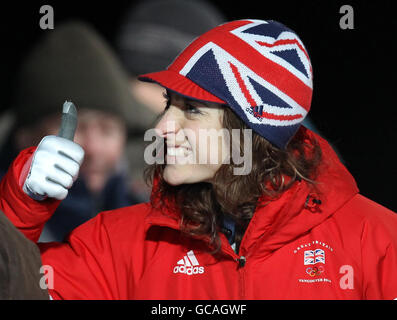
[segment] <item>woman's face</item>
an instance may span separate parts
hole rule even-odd
[[[170,93],[167,97],[168,102],[163,116],[155,128],[157,133],[165,139],[166,155],[165,160],[166,166],[164,170],[164,178],[167,183],[174,185],[189,183],[206,182],[210,182],[214,175],[221,165],[228,157],[228,149],[225,140],[226,129],[222,128],[223,106],[215,103],[205,102],[201,102],[189,99],[174,93]]]

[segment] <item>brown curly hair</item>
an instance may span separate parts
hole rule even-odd
[[[279,196],[296,182],[303,179],[315,185],[316,169],[323,155],[317,141],[304,136],[302,130],[298,130],[285,150],[281,150],[256,133],[252,131],[252,170],[246,175],[233,175],[233,170],[236,166],[232,160],[230,164],[222,164],[215,174],[211,183],[202,182],[198,183],[173,186],[167,183],[163,177],[164,164],[154,164],[145,169],[145,178],[148,184],[154,185],[152,180],[156,179],[156,186],[153,191],[151,199],[152,206],[159,208],[172,205],[171,210],[177,208],[181,216],[180,222],[181,230],[189,236],[209,236],[214,253],[220,249],[220,242],[219,233],[222,229],[223,217],[227,216],[235,221],[236,227],[236,236],[237,253],[240,242],[257,206],[263,206]],[[231,133],[231,129],[248,129],[244,122],[229,108],[225,107],[223,115],[223,126]],[[243,153],[244,147],[243,130],[240,130],[240,152]]]

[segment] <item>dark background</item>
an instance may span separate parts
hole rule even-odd
[[[249,18],[278,20],[297,32],[307,48],[312,61],[314,76],[314,89],[311,113],[311,118],[323,136],[330,141],[342,157],[344,163],[355,178],[362,194],[397,212],[396,175],[397,108],[394,97],[396,91],[396,66],[397,14],[393,10],[392,2],[380,1],[363,1],[356,3],[349,1],[250,1],[218,1],[211,1],[222,11],[228,20]],[[66,19],[79,18],[91,23],[113,45],[122,15],[135,1],[118,0],[108,1],[70,1],[35,1],[1,4],[0,34],[1,44],[0,80],[2,97],[0,105],[0,112],[11,106],[12,91],[14,78],[20,62],[29,49],[41,35],[51,30],[41,30],[39,26],[40,15],[39,10],[42,5],[49,4],[54,8],[55,25]],[[342,30],[339,26],[339,21],[343,14],[338,13],[343,4],[350,4],[354,10],[354,30]]]

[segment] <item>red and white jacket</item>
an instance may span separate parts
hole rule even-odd
[[[44,265],[52,267],[54,272],[53,288],[48,290],[54,299],[393,299],[397,298],[397,215],[393,212],[359,194],[354,180],[325,140],[316,136],[322,148],[324,161],[320,169],[318,188],[315,193],[305,181],[298,182],[278,199],[255,212],[242,241],[239,254],[233,251],[225,236],[221,233],[222,247],[217,254],[210,254],[207,239],[191,238],[180,233],[177,213],[154,209],[147,203],[101,213],[72,232],[64,243],[39,244]],[[33,152],[33,147],[22,152],[13,163],[0,186],[0,207],[19,230],[33,241],[37,241],[44,225],[60,202],[54,200],[34,201],[24,194],[18,182],[24,164]],[[320,199],[322,204],[313,204],[312,198]]]

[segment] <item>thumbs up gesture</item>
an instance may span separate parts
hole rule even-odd
[[[46,199],[47,197],[62,200],[67,196],[68,190],[76,179],[84,157],[84,151],[81,146],[73,141],[74,135],[77,125],[77,112],[73,103],[66,101],[63,107],[62,122],[58,136],[51,135],[47,136],[42,139],[33,155],[30,167],[29,172],[23,185],[23,191],[33,199],[40,201]]]

